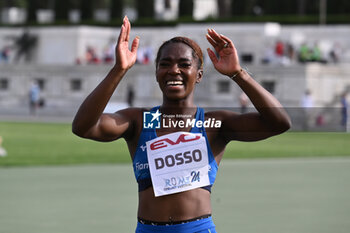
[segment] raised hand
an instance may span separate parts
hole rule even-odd
[[[227,37],[221,34],[218,34],[214,29],[208,29],[208,33],[205,35],[208,41],[213,47],[218,55],[218,58],[216,55],[211,49],[207,49],[208,54],[215,68],[221,73],[225,75],[232,76],[241,70],[241,65],[240,67],[238,55],[235,47],[232,41]]]
[[[129,41],[131,25],[126,15],[123,20],[123,24],[121,28],[115,52],[116,61],[115,66],[120,69],[123,70],[127,70],[130,68],[135,64],[137,56],[137,49],[139,45],[139,37],[136,37],[133,41],[131,45],[131,50],[129,50]]]

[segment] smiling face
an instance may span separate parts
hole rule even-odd
[[[156,77],[160,87],[163,93],[163,100],[178,101],[187,100],[192,101],[193,92],[195,87],[195,84],[200,82],[202,75],[202,70],[199,65],[199,60],[194,54],[193,49],[189,46],[185,44],[180,42],[170,43],[162,47],[157,61],[156,72]]]

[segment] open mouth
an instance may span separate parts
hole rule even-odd
[[[182,86],[183,85],[183,81],[167,81],[166,84],[168,86]]]

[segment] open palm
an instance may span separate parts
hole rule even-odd
[[[123,70],[126,70],[130,68],[135,64],[137,56],[137,50],[139,43],[139,37],[136,37],[133,41],[131,46],[131,50],[129,50],[129,41],[131,25],[127,17],[124,17],[123,23],[118,40],[115,53],[116,59],[116,66]]]
[[[231,76],[241,69],[240,67],[239,60],[236,49],[234,45],[230,39],[223,35],[219,34],[212,29],[209,29],[207,35],[206,35],[208,42],[212,45],[216,52],[216,54],[212,50],[208,48],[208,54],[215,68],[221,73],[225,75]]]

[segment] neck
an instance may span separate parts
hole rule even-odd
[[[167,114],[193,114],[193,112],[195,113],[197,108],[193,101],[193,98],[189,98],[184,100],[173,100],[165,99],[164,97],[161,107],[161,112]]]

